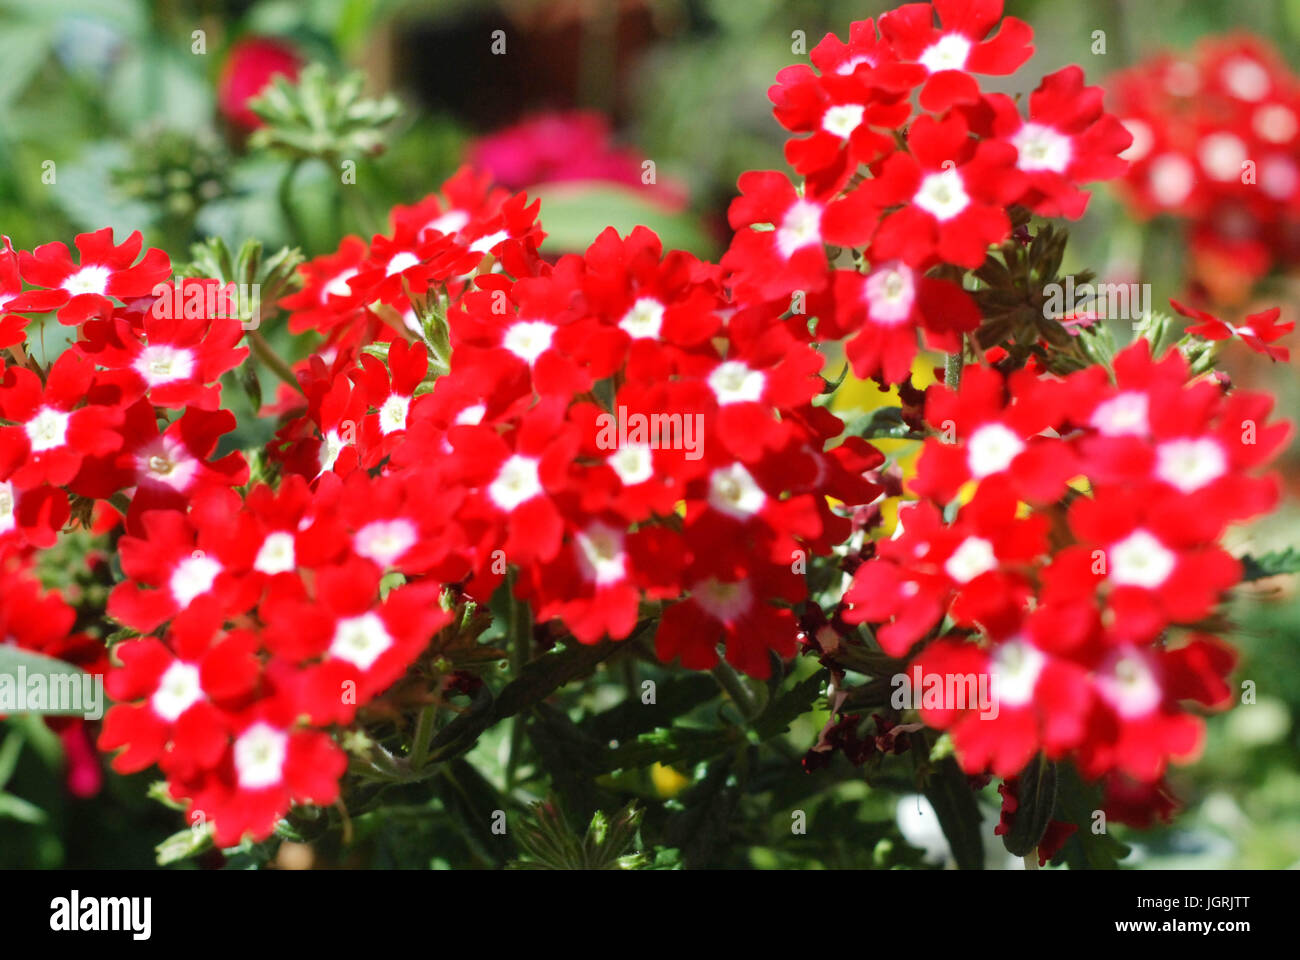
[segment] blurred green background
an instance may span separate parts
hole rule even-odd
[[[596,185],[544,197],[543,224],[560,247],[579,249],[609,222],[623,229],[648,221],[673,245],[716,257],[726,245],[725,210],[740,171],[782,167],[783,132],[772,118],[766,90],[802,35],[809,50],[828,30],[847,36],[848,24],[893,6],[859,0],[423,0],[272,0],[226,3],[165,0],[0,0],[0,230],[22,249],[111,224],[121,235],[138,228],[180,262],[190,243],[214,234],[234,246],[254,236],[271,248],[296,243],[310,256],[334,249],[340,233],[382,231],[391,205],[418,201],[454,171],[475,139],[545,110],[591,109],[608,116],[616,145],[654,162],[667,200],[604,192]],[[1235,676],[1256,682],[1259,702],[1213,720],[1203,761],[1174,772],[1170,783],[1187,808],[1171,828],[1120,834],[1135,847],[1129,865],[1192,867],[1300,867],[1300,599],[1293,576],[1243,591],[1231,610],[1243,659]],[[365,71],[367,95],[396,94],[403,107],[380,156],[357,158],[357,195],[342,206],[336,173],[313,161],[289,171],[289,160],[248,148],[245,136],[222,117],[217,92],[228,53],[239,40],[271,36],[341,75],[351,67]],[[107,777],[99,796],[79,800],[63,789],[59,740],[34,721],[11,718],[0,730],[0,866],[149,866],[154,846],[177,828],[179,815],[146,797],[150,776]],[[1203,35],[1248,29],[1271,39],[1293,66],[1300,66],[1300,0],[1007,0],[1007,10],[1035,26],[1037,53],[1016,77],[994,81],[995,89],[1026,93],[1043,73],[1080,62],[1092,83],[1160,49],[1188,47]],[[1087,217],[1072,229],[1072,266],[1135,268],[1159,301],[1180,293],[1184,277],[1176,224],[1134,224],[1108,190],[1097,190]],[[1279,515],[1236,535],[1233,547],[1257,553],[1300,542],[1299,474],[1294,446],[1284,467],[1292,497]],[[1276,392],[1283,415],[1300,410],[1298,370],[1234,351],[1226,363],[1236,382]],[[1293,318],[1300,298],[1296,277],[1276,276],[1257,292]],[[801,865],[870,864],[868,844]],[[757,844],[731,854],[736,865],[777,863]],[[816,729],[799,725],[788,741],[795,757],[810,745]],[[505,55],[490,52],[494,30],[506,31]],[[1096,29],[1107,32],[1106,55],[1091,53]],[[56,326],[44,330],[51,352],[65,334]],[[281,189],[291,175],[292,197],[287,211]]]

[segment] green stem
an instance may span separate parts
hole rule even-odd
[[[278,185],[277,196],[278,205],[284,220],[292,245],[303,247],[305,243],[305,234],[293,204],[292,184],[303,162],[300,158],[294,159],[288,166]]]
[[[289,365],[275,352],[259,331],[250,330],[246,332],[247,340],[254,353],[276,376],[299,392],[304,393],[302,387]]]
[[[752,720],[756,717],[759,707],[758,702],[732,667],[724,661],[720,661],[711,671],[715,679],[736,705],[747,722]]]
[[[434,733],[436,712],[437,708],[433,703],[422,708],[418,716],[413,738],[410,764],[412,771],[417,773],[421,771],[427,759],[429,747]]]
[[[514,576],[510,575],[506,582],[508,594],[510,658],[512,680],[518,680],[530,658],[531,618],[527,604],[514,596]],[[527,717],[522,713],[512,718],[509,752],[505,772],[505,791],[508,795],[514,788],[519,758],[522,752]]]

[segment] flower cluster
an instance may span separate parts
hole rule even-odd
[[[1001,0],[974,0],[946,4],[911,3],[881,16],[878,27],[870,20],[853,24],[848,44],[829,34],[811,53],[812,64],[783,69],[769,93],[779,122],[796,135],[786,143],[786,158],[805,181],[800,191],[780,172],[753,172],[742,175],[729,218],[737,234],[721,265],[731,273],[733,294],[745,300],[783,301],[793,314],[817,315],[816,340],[847,340],[846,352],[856,376],[898,383],[908,375],[921,330],[927,346],[950,353],[980,324],[980,311],[958,282],[936,275],[936,268],[978,269],[988,249],[1010,237],[1012,207],[1046,217],[1080,218],[1089,200],[1081,185],[1121,175],[1131,138],[1117,119],[1103,111],[1101,88],[1085,86],[1082,69],[1072,65],[1044,78],[1029,98],[1027,118],[1007,95],[981,92],[976,75],[1013,73],[1032,53],[1030,27],[1013,17],[1001,19]],[[829,269],[826,245],[861,251],[854,269]],[[912,97],[917,89],[923,113],[914,116]]]
[[[1218,545],[1228,525],[1271,511],[1280,495],[1278,477],[1258,473],[1287,440],[1289,424],[1267,421],[1273,402],[1267,395],[1224,390],[1210,378],[1189,378],[1188,364],[1177,350],[1155,360],[1143,339],[1115,356],[1114,379],[1099,365],[1059,378],[1028,367],[1006,376],[991,368],[968,368],[956,392],[938,384],[926,394],[925,419],[940,435],[927,438],[911,488],[921,498],[900,508],[898,528],[855,573],[843,617],[849,623],[872,623],[881,649],[925,675],[991,677],[999,710],[990,715],[973,702],[922,704],[925,723],[950,731],[964,769],[1012,777],[1040,750],[1053,760],[1070,755],[1090,779],[1115,772],[1148,784],[1161,778],[1169,759],[1187,759],[1199,749],[1203,724],[1180,705],[1186,701],[1219,708],[1230,698],[1225,679],[1236,655],[1204,630],[1223,593],[1242,579],[1241,564]],[[950,631],[919,649],[946,622]]]
[[[824,362],[839,340],[856,375],[906,388],[919,342],[960,356],[985,317],[964,279],[1031,217],[1081,216],[1088,183],[1121,174],[1130,137],[1074,66],[1042,79],[1023,116],[1012,98],[981,92],[977,76],[1011,74],[1031,55],[1029,27],[1002,14],[1001,0],[911,3],[818,44],[808,65],[784,69],[770,92],[800,184],[773,170],[744,173],[729,213],[735,239],[717,265],[663,246],[651,230],[603,231],[583,254],[544,256],[538,205],[467,166],[422,202],[393,209],[387,234],[343,238],[337,250],[301,266],[301,288],[280,300],[289,332],[313,344],[261,415],[278,421],[265,449],[239,451],[220,382],[266,344],[225,310],[178,311],[166,255],[106,230],[77,237],[78,260],[61,244],[0,252],[0,349],[10,348],[0,396],[0,588],[46,604],[15,578],[72,520],[114,540],[121,573],[107,600],[107,617],[118,629],[107,686],[115,701],[98,742],[122,773],[159,766],[172,796],[213,827],[218,845],[267,836],[292,805],[335,803],[350,751],[365,754],[364,720],[416,712],[390,698],[407,676],[424,685],[417,704],[441,706],[471,685],[439,668],[435,651],[482,605],[501,602],[583,645],[653,636],[659,659],[697,670],[728,664],[761,680],[796,653],[813,597],[805,573],[861,538],[889,489],[882,454],[829,411]],[[952,734],[965,769],[1014,776],[1036,751],[1076,758],[1087,777],[1124,773],[1145,784],[1195,747],[1200,727],[1179,702],[1222,703],[1231,654],[1206,636],[1166,646],[1170,627],[1196,629],[1241,570],[1217,544],[1227,524],[1270,510],[1277,484],[1255,474],[1284,440],[1287,427],[1266,422],[1270,401],[1193,378],[1179,353],[1155,361],[1140,342],[1104,366],[1056,377],[1035,361],[1018,370],[969,365],[958,389],[933,388],[916,429],[932,428],[897,533],[857,556],[842,621],[870,624],[885,657],[912,656],[926,671],[1000,674],[1003,712],[996,722],[922,705],[923,720]],[[45,311],[75,330],[71,347],[46,366],[26,353],[26,316]],[[76,641],[69,618],[34,615],[2,634],[51,650]],[[903,750],[914,727],[882,717],[875,753]],[[1272,318],[1251,334],[1266,345],[1277,331]]]
[[[1226,301],[1274,268],[1292,266],[1300,255],[1296,240],[1296,209],[1300,194],[1300,83],[1281,57],[1262,39],[1243,35],[1206,40],[1190,55],[1162,54],[1117,75],[1108,82],[1114,108],[1134,140],[1123,156],[1131,163],[1122,181],[1125,194],[1135,212],[1144,218],[1165,213],[1186,221],[1189,244],[1198,277]]]

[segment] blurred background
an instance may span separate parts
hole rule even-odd
[[[849,21],[877,15],[894,4],[843,0],[274,0],[223,3],[164,0],[0,0],[0,229],[21,249],[111,224],[120,235],[137,228],[178,262],[195,240],[218,235],[233,247],[254,236],[271,248],[296,243],[310,256],[334,250],[341,234],[383,232],[391,206],[424,198],[466,160],[491,171],[501,184],[543,198],[542,216],[552,252],[583,249],[603,227],[648,224],[671,246],[716,258],[728,243],[725,214],[740,171],[783,168],[784,132],[772,118],[766,92],[779,68],[798,61],[830,30],[846,37]],[[1205,757],[1171,776],[1171,788],[1186,808],[1171,828],[1121,834],[1135,848],[1128,865],[1183,867],[1300,867],[1300,605],[1294,576],[1244,587],[1233,608],[1233,639],[1243,653],[1237,679],[1255,681],[1258,701],[1212,721]],[[178,815],[147,797],[150,777],[98,776],[94,759],[32,720],[9,719],[0,730],[0,866],[150,866],[155,845],[177,829]],[[1207,35],[1249,31],[1269,39],[1294,68],[1300,66],[1300,0],[1007,0],[1007,11],[1034,24],[1037,53],[1018,75],[989,84],[1006,92],[1027,92],[1044,73],[1079,62],[1093,84],[1163,49],[1185,50]],[[292,77],[310,62],[323,63],[332,78],[360,69],[366,98],[395,97],[402,109],[385,130],[382,151],[334,152],[331,159],[355,162],[356,182],[343,191],[327,160],[258,148],[247,100],[276,72]],[[1169,218],[1138,223],[1112,191],[1102,186],[1072,236],[1069,266],[1150,282],[1157,305],[1193,286],[1180,225]],[[1236,344],[1223,361],[1235,383],[1275,392],[1283,416],[1300,412],[1297,362],[1273,364]],[[1283,466],[1290,488],[1285,509],[1262,525],[1240,531],[1232,547],[1255,554],[1300,542],[1300,473],[1294,446]],[[1300,274],[1281,269],[1240,291],[1232,311],[1280,303],[1288,320],[1300,305]],[[868,407],[888,401],[873,385],[845,389],[842,405]],[[796,728],[791,747],[807,749],[815,730]],[[1095,52],[1098,30],[1105,32],[1105,53]]]

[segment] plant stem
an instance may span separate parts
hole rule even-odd
[[[305,247],[305,238],[303,229],[293,205],[292,194],[292,184],[303,162],[301,159],[294,159],[288,166],[278,185],[277,194],[278,205],[284,220],[287,231],[290,236],[291,244],[301,247]]]
[[[711,671],[715,679],[736,705],[747,722],[755,718],[758,708],[757,702],[742,680],[732,667],[724,661],[720,661]]]
[[[274,373],[283,381],[291,386],[300,393],[304,393],[302,387],[290,367],[272,348],[259,331],[250,330],[246,332],[247,340],[254,353]]]
[[[435,723],[436,708],[435,704],[429,704],[422,708],[418,716],[413,738],[410,764],[412,771],[417,773],[421,771],[427,759],[429,746],[433,736]]]
[[[531,619],[527,604],[514,597],[514,578],[512,574],[505,583],[508,594],[510,658],[512,679],[518,680],[530,657]],[[505,772],[505,791],[507,795],[513,790],[518,762],[522,749],[527,717],[521,713],[512,718],[509,752]]]

